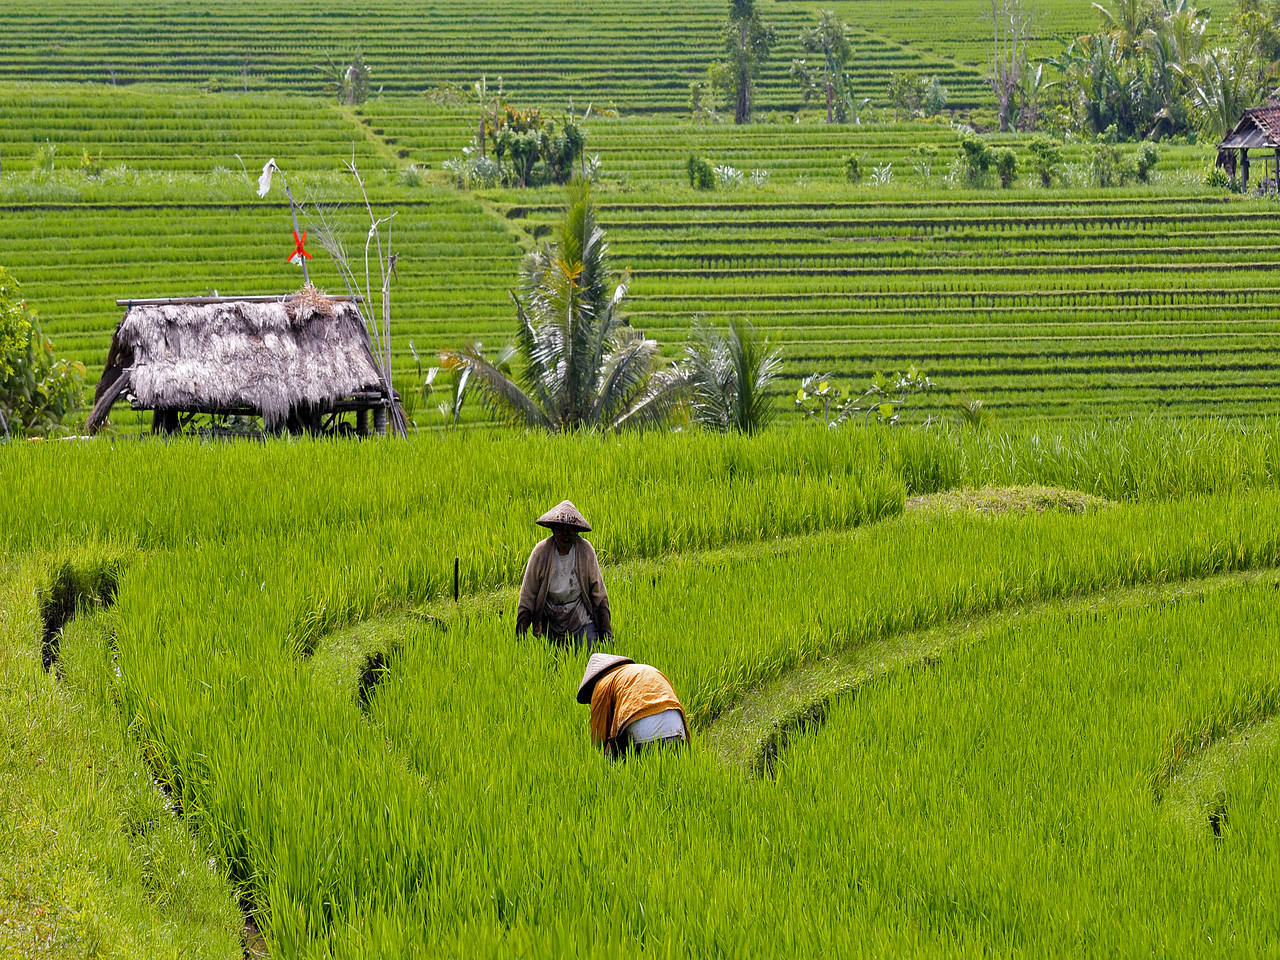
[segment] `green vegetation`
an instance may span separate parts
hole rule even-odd
[[[7,439],[12,435],[41,435],[58,432],[78,409],[86,370],[82,363],[56,358],[51,341],[45,337],[35,316],[20,297],[18,285],[0,265],[0,437]]]
[[[618,266],[632,270],[629,318],[671,358],[679,357],[695,317],[721,329],[742,316],[784,352],[775,400],[785,408],[800,379],[818,369],[855,383],[914,362],[934,377],[939,409],[976,395],[998,416],[1076,417],[1145,411],[1245,413],[1269,402],[1274,386],[1265,352],[1275,335],[1275,247],[1269,241],[1270,205],[1204,188],[1204,148],[1164,146],[1146,185],[1093,188],[1093,146],[1065,142],[1048,165],[1050,190],[1026,140],[991,138],[986,142],[1016,153],[1019,175],[1008,190],[966,187],[958,134],[941,125],[716,125],[623,116],[592,119],[588,149],[601,158],[598,209]],[[494,191],[479,197],[431,181],[406,187],[398,164],[434,169],[475,131],[473,110],[373,99],[353,118],[317,101],[85,92],[45,87],[4,101],[0,151],[7,159],[0,182],[0,245],[59,351],[98,374],[121,297],[282,291],[297,288],[297,270],[283,260],[291,242],[287,209],[275,200],[258,201],[237,152],[253,172],[284,143],[314,125],[320,139],[288,165],[303,194],[333,204],[359,199],[333,172],[353,141],[376,203],[394,207],[399,264],[394,366],[404,393],[414,393],[412,347],[423,357],[473,339],[494,349],[510,339],[510,289],[522,254],[551,230],[564,196],[559,190]],[[686,162],[692,150],[710,164],[769,172],[768,180],[700,193],[689,188]],[[53,174],[36,176],[9,156],[30,157],[38,133],[65,114]],[[873,166],[893,165],[894,183],[849,186],[842,161],[853,146],[866,182]],[[311,263],[319,287],[343,289],[323,255]],[[72,160],[86,150],[100,159],[101,174],[86,180]],[[184,116],[182,131],[160,117],[165,108]],[[1119,168],[1130,166],[1133,147],[1120,146]],[[782,132],[792,147],[783,154],[773,147]],[[351,241],[368,230],[352,216]],[[125,137],[117,153],[106,136]],[[152,146],[140,144],[151,123]]]
[[[1075,924],[1060,906],[1112,890],[1109,943],[1190,947],[1229,921],[1245,948],[1270,936],[1265,912],[1225,876],[1268,870],[1276,845],[1265,814],[1271,794],[1219,769],[1230,846],[1209,854],[1211,827],[1173,829],[1154,788],[1195,730],[1235,731],[1268,715],[1274,568],[1280,564],[1280,443],[1273,425],[1146,423],[1059,435],[790,428],[750,438],[717,435],[418,437],[405,444],[43,445],[0,449],[0,550],[63,588],[44,595],[101,599],[107,569],[116,597],[101,627],[87,609],[64,625],[51,690],[109,705],[176,804],[172,815],[211,847],[275,955],[471,952],[599,951],[753,949],[746,904],[803,951],[845,936],[838,912],[857,916],[857,954],[869,943],[937,956],[1019,942],[1041,954],[1076,950]],[[660,665],[679,689],[696,729],[690,752],[617,768],[593,749],[571,697],[585,658],[513,641],[509,611],[538,510],[567,491],[589,512],[615,604],[619,650]],[[905,496],[1034,482],[1108,497],[1105,510],[902,510]],[[761,743],[777,781],[752,781],[719,748],[740,704],[780,684],[792,691],[735,741],[748,755]],[[24,611],[12,639],[36,681],[41,637],[29,590],[17,590],[0,609]],[[1201,908],[1174,921],[1145,905],[1194,892]],[[63,578],[59,553],[72,541],[96,561]],[[451,602],[453,557],[461,558],[463,600]],[[1025,864],[1054,861],[1054,885]],[[768,597],[769,616],[751,616],[753,597]]]
[[[17,957],[128,956],[227,958],[239,953],[243,921],[219,867],[208,862],[210,854],[203,839],[193,838],[173,814],[170,802],[154,788],[137,743],[128,736],[113,697],[114,684],[105,646],[110,627],[103,614],[88,615],[59,631],[60,653],[57,679],[42,668],[42,637],[49,632],[52,599],[72,601],[57,614],[67,618],[113,588],[122,558],[108,546],[62,556],[52,579],[46,565],[0,558],[0,675],[5,693],[0,699],[0,732],[6,748],[0,766],[0,873],[6,880],[0,895],[0,954]]]
[[[492,409],[515,424],[557,432],[587,429],[613,430],[663,423],[684,391],[686,378],[677,370],[653,370],[658,344],[630,329],[621,313],[628,279],[615,282],[604,231],[599,227],[589,184],[575,180],[569,191],[569,202],[559,227],[557,242],[528,255],[521,264],[521,295],[511,294],[518,320],[515,351],[518,356],[518,372],[509,363],[511,350],[491,359],[474,343],[442,355],[445,364],[470,377]]]

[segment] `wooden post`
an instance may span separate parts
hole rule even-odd
[[[374,408],[374,431],[376,435],[381,437],[386,435],[388,415],[386,406],[380,405]]]
[[[369,432],[369,409],[366,407],[362,407],[357,410],[356,419],[357,419],[356,432],[359,437],[367,437]]]
[[[153,410],[152,432],[163,435],[172,435],[180,431],[180,419],[178,411],[172,410]]]
[[[459,599],[459,589],[460,585],[459,566],[459,558],[455,556],[454,567],[454,580],[453,595],[456,603]]]
[[[1241,192],[1247,192],[1249,174],[1249,165],[1248,152],[1247,148],[1241,148]]]

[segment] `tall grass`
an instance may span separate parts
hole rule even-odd
[[[922,773],[870,793],[858,766],[868,747],[833,739],[843,760],[820,760],[828,787],[749,784],[700,747],[696,731],[747,689],[790,668],[891,633],[1013,605],[1280,564],[1280,491],[1274,489],[1275,431],[1269,426],[1171,424],[1154,420],[1065,435],[955,437],[935,431],[781,429],[752,439],[703,435],[418,438],[406,444],[270,443],[256,446],[63,444],[0,449],[0,523],[6,555],[89,547],[86,556],[127,556],[112,617],[116,659],[87,657],[151,766],[219,856],[281,955],[505,955],[512,952],[692,955],[786,949],[809,953],[846,935],[840,916],[855,918],[863,946],[943,954],[1073,946],[1069,927],[1035,888],[1013,894],[978,863],[967,886],[948,886],[937,865],[949,853],[969,864],[975,848],[939,839],[935,858],[882,838],[939,832],[924,796],[954,811],[963,799]],[[538,531],[531,518],[567,495],[591,518],[615,608],[616,650],[659,665],[674,682],[696,727],[691,751],[615,767],[593,748],[572,695],[584,658],[513,640],[512,588]],[[905,493],[1030,479],[1079,486],[1128,503],[1082,516],[898,517]],[[325,664],[330,628],[365,616],[390,669],[362,704]],[[455,555],[463,558],[464,592],[475,595],[436,622],[379,616],[447,594]],[[1185,646],[1173,619],[1126,656],[1171,657],[1191,679],[1204,642]],[[1029,844],[1044,818],[1023,834],[991,833],[992,863],[1053,855]],[[867,805],[915,811],[900,833],[879,834]],[[1068,780],[1060,816],[1095,816],[1099,809]],[[1066,891],[1094,876],[1127,889],[1135,869],[1128,860],[1114,871],[1067,876]],[[1268,668],[1269,632],[1260,631],[1254,669],[1221,674],[1228,686]],[[1197,728],[1204,718],[1188,707],[1177,724],[1158,723],[1151,734]],[[1183,896],[1176,871],[1168,884],[1140,887],[1160,896]],[[914,692],[914,676],[888,680],[898,699]],[[866,829],[823,804],[863,810]],[[921,720],[906,727],[928,744],[933,727]],[[999,783],[1056,783],[1042,773],[1024,781],[1003,773]],[[1190,923],[1171,928],[1172,944],[1191,936]],[[765,942],[751,918],[771,924]]]

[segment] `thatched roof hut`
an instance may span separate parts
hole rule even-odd
[[[1273,152],[1271,156],[1263,155],[1263,165],[1262,189],[1275,190],[1280,173],[1280,105],[1273,101],[1266,105],[1246,109],[1235,126],[1219,144],[1216,165],[1225,169],[1233,178],[1239,168],[1242,190],[1247,189],[1250,176],[1249,150],[1265,150]]]
[[[134,409],[155,410],[154,429],[170,432],[179,428],[182,414],[222,414],[261,415],[268,429],[317,429],[323,416],[356,410],[362,431],[367,431],[367,414],[371,408],[381,429],[392,401],[377,367],[357,305],[348,298],[330,298],[310,290],[287,297],[198,298],[118,302],[128,307],[114,334],[87,428],[91,434],[101,428],[115,400],[126,396]]]

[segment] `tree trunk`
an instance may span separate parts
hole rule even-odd
[[[746,59],[748,52],[748,23],[744,20],[739,22],[739,42],[737,80],[737,86],[735,100],[735,124],[749,123],[751,110],[750,103],[751,84],[752,79],[746,66]]]
[[[826,122],[829,124],[833,122],[833,86],[829,76],[826,82]]]

